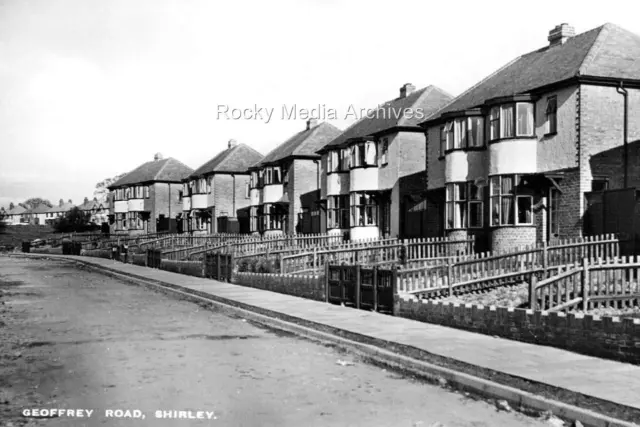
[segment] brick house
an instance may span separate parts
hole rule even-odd
[[[92,201],[86,197],[85,198],[83,204],[77,206],[80,210],[86,214],[90,214],[90,222],[97,225],[101,225],[106,222],[108,222],[109,208],[109,204],[108,200],[98,200],[96,196]]]
[[[25,213],[28,219],[28,223],[35,225],[46,225],[46,214],[50,208],[47,204],[40,204],[35,207],[27,210]]]
[[[321,167],[321,198],[323,206],[323,232],[349,234],[352,240],[389,236],[398,237],[417,237],[421,235],[419,227],[409,227],[405,213],[415,194],[423,192],[425,181],[425,133],[418,124],[448,102],[452,96],[432,85],[419,90],[407,83],[400,90],[399,97],[385,103],[360,119],[319,151],[322,156]]]
[[[337,136],[342,132],[333,125],[325,122],[318,124],[314,118],[306,123],[306,129],[292,136],[269,153],[258,163],[250,168],[250,231],[255,234],[273,235],[278,234],[289,234],[316,233],[321,232],[319,199],[320,175],[320,156],[315,152]]]
[[[184,180],[182,189],[183,231],[197,234],[206,233],[231,232],[248,232],[249,219],[247,209],[250,205],[249,190],[249,167],[262,159],[262,155],[252,148],[244,144],[239,144],[234,140],[230,140],[227,148],[194,171],[188,178]],[[245,213],[244,217],[236,212]]]
[[[615,187],[622,188],[620,152],[606,158],[602,154],[625,144],[624,126],[628,122],[628,138],[639,139],[640,132],[640,37],[610,23],[577,35],[569,25],[561,24],[550,31],[547,46],[516,58],[463,93],[422,123],[427,136],[427,175],[426,200],[429,229],[433,235],[475,235],[480,249],[506,249],[555,239],[576,237],[582,235],[586,193]]]
[[[45,224],[49,225],[53,225],[56,220],[66,215],[66,213],[74,207],[70,199],[66,204],[62,198],[57,205],[50,208],[45,212]]]
[[[19,225],[28,224],[29,220],[27,214],[27,210],[24,206],[20,205],[16,205],[13,209],[9,209],[6,213],[6,215],[4,219],[6,224],[11,225]]]
[[[183,180],[192,173],[192,169],[175,159],[171,158],[164,159],[159,153],[154,156],[154,160],[141,165],[109,186],[109,212],[110,232],[127,232],[131,234],[153,233],[165,231],[175,232],[182,212],[182,203],[180,199],[180,194]]]

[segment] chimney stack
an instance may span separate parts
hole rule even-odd
[[[163,157],[161,153],[156,153],[154,156],[154,161],[158,161],[163,159]]]
[[[70,204],[72,204],[72,199],[69,199],[68,202]]]
[[[65,200],[61,199],[59,201],[59,207],[62,207],[64,205],[64,201]]]
[[[315,118],[310,118],[306,123],[306,130],[309,130],[317,126],[318,122],[319,121]]]
[[[400,98],[405,98],[411,94],[416,88],[413,84],[409,83],[407,83],[400,88]]]
[[[228,148],[229,148],[233,147],[237,145],[237,141],[234,139],[230,139],[228,142]]]
[[[564,44],[567,40],[575,35],[575,29],[567,23],[563,23],[558,25],[548,33],[550,34],[548,36],[549,46],[551,47]]]

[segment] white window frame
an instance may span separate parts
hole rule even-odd
[[[534,225],[533,199],[533,195],[523,192],[518,190],[519,182],[523,175],[517,174],[507,174],[505,175],[497,175],[490,177],[490,226],[494,227],[511,226],[529,226]],[[530,222],[519,222],[518,200],[521,198],[529,198],[530,214]],[[503,201],[508,198],[512,200],[510,209],[510,213],[513,218],[513,223],[505,222],[503,216]],[[512,192],[508,194],[504,194],[502,188],[502,181],[505,177],[513,179]],[[497,209],[497,215],[495,215]]]

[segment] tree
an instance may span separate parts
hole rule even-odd
[[[78,207],[74,207],[66,213],[65,216],[57,220],[54,224],[54,229],[58,232],[65,233],[74,232],[95,231],[98,227],[91,222],[91,213],[81,211]]]
[[[38,197],[32,197],[34,198],[30,198],[22,203],[22,205],[30,209],[32,209],[42,204],[43,204],[49,207],[53,207],[50,201],[49,200]]]
[[[94,196],[100,199],[104,199],[109,192],[108,187],[126,174],[122,173],[111,178],[104,179],[104,180],[97,183],[95,187]]]

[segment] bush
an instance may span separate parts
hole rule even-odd
[[[238,272],[265,273],[280,273],[279,262],[278,257],[257,256],[259,257],[241,258],[237,263]]]

